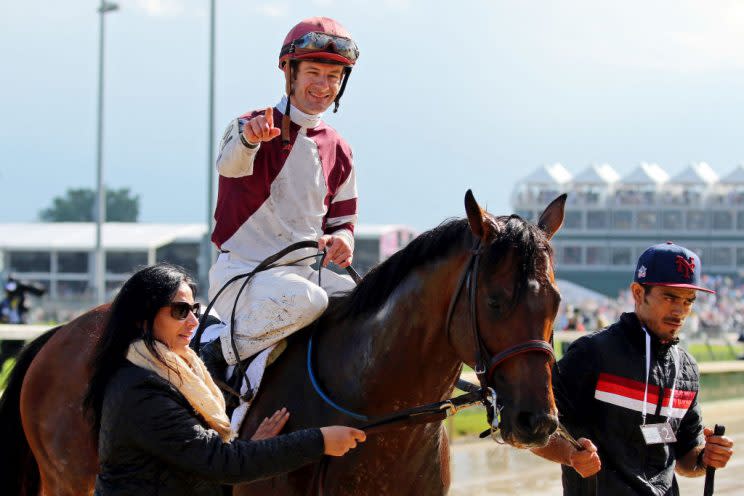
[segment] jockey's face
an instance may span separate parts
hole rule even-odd
[[[668,342],[677,338],[685,320],[690,314],[697,294],[694,289],[659,286],[650,286],[650,291],[646,292],[645,288],[637,283],[632,283],[631,290],[634,298],[636,315],[647,330],[655,335],[663,342]]]
[[[300,61],[297,68],[294,81],[292,82],[293,92],[291,100],[292,104],[304,113],[314,115],[322,113],[332,104],[339,91],[343,74],[343,65],[329,64],[312,61]]]
[[[198,320],[193,312],[188,312],[186,318],[182,320],[177,319],[172,316],[172,311],[170,305],[160,309],[156,315],[153,328],[153,337],[167,346],[172,351],[181,356],[185,357],[192,336],[198,324]],[[175,296],[172,301],[174,303],[182,302],[190,305],[194,305],[194,298],[191,289],[186,283],[182,282]]]

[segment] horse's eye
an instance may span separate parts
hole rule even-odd
[[[501,298],[493,297],[489,297],[488,300],[488,305],[496,314],[500,314],[503,310],[504,306]]]

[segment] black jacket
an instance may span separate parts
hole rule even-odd
[[[694,359],[684,350],[676,346],[679,361],[674,404],[675,410],[669,411],[668,403],[675,376],[674,353],[670,345],[661,343],[651,334],[651,361],[647,402],[647,424],[669,421],[677,438],[676,443],[646,445],[640,430],[645,382],[645,334],[635,313],[624,313],[618,322],[603,330],[580,338],[573,343],[553,370],[554,393],[561,421],[575,437],[587,437],[597,446],[603,469],[597,474],[599,495],[642,495],[669,496],[679,494],[674,473],[675,461],[704,442],[697,396],[699,385],[699,372]],[[562,466],[564,493],[572,495],[588,494],[590,479],[583,479],[570,467]]]
[[[320,429],[309,429],[255,442],[238,440],[228,443],[223,442],[216,431],[209,429],[185,398],[175,387],[154,373],[128,363],[114,374],[107,387],[103,404],[99,446],[100,472],[96,480],[95,495],[100,496],[127,495],[221,495],[220,483],[246,482],[293,470],[320,459],[325,449]]]

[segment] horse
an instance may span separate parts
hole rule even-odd
[[[497,217],[481,209],[470,191],[465,195],[466,218],[448,221],[423,234],[369,272],[350,294],[332,299],[328,309],[314,324],[290,337],[284,354],[267,371],[241,429],[240,438],[249,439],[263,417],[285,405],[292,414],[285,431],[336,424],[361,426],[361,422],[328,405],[315,391],[306,371],[308,345],[313,336],[315,375],[332,401],[373,418],[451,397],[464,363],[477,368],[486,386],[498,392],[502,440],[518,448],[544,446],[558,425],[551,385],[552,352],[546,352],[560,298],[554,279],[552,251],[548,242],[563,222],[566,195],[559,196],[545,209],[536,226],[515,215]],[[7,437],[0,472],[6,494],[37,495],[92,494],[97,468],[96,448],[81,406],[90,371],[88,362],[105,323],[108,307],[103,305],[31,342],[20,356],[0,404],[0,424],[6,432],[20,432],[22,422],[24,436]],[[427,424],[403,424],[369,434],[367,441],[343,457],[326,460],[321,486],[318,482],[320,463],[275,478],[233,487],[233,495],[306,495],[315,488],[327,495],[445,494],[450,484],[448,437],[441,421]],[[482,370],[482,352],[491,357]]]

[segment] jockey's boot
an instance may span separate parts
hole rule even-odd
[[[223,355],[220,338],[216,338],[202,347],[200,351],[201,358],[210,374],[213,378],[222,381],[226,380],[227,363]]]

